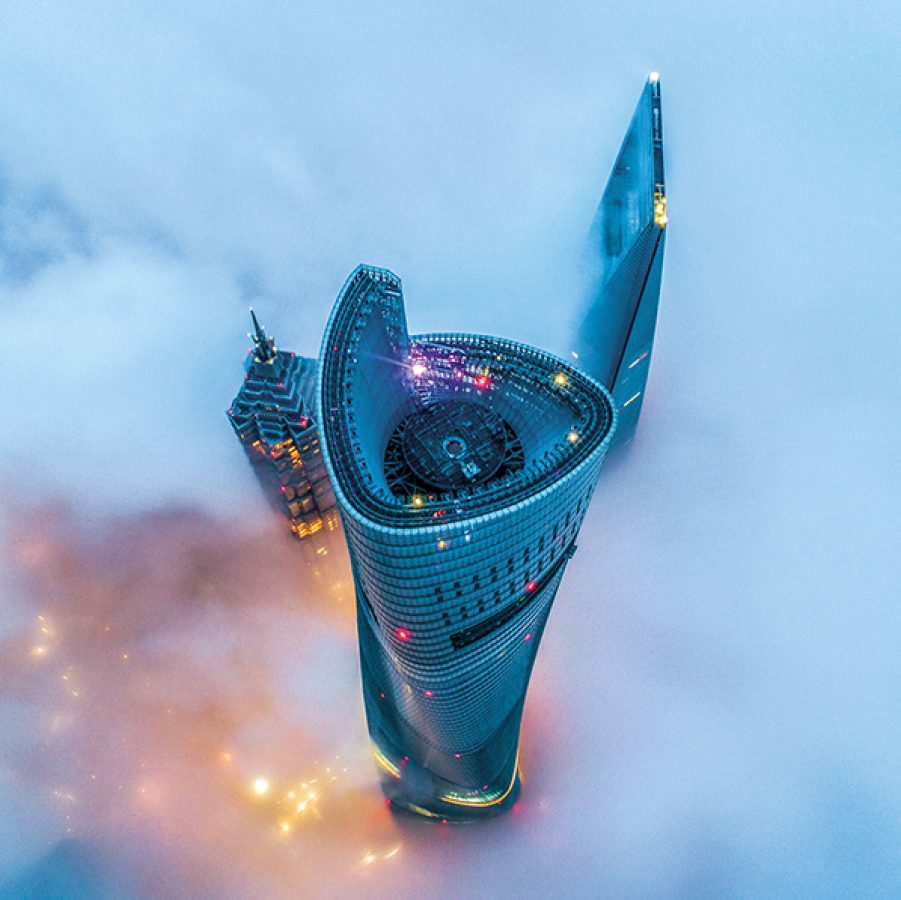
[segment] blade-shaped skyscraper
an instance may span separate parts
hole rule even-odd
[[[660,84],[658,76],[653,72],[644,88],[600,202],[590,237],[590,290],[587,311],[575,343],[582,368],[610,389],[620,417],[613,445],[626,443],[633,438],[644,397],[657,318],[667,221]]]

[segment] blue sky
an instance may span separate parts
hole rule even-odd
[[[901,256],[896,247],[900,14],[896,4],[785,3],[344,5],[252,4],[27,4],[9,1],[0,10],[0,360],[7,414],[0,438],[7,576],[0,594],[0,803],[0,886],[81,865],[82,896],[141,895],[160,885],[147,862],[198,894],[294,896],[301,880],[313,894],[416,896],[432,881],[441,895],[474,896],[505,890],[526,896],[893,895],[901,883],[901,715],[898,419]],[[565,580],[536,667],[524,735],[526,783],[521,817],[444,837],[381,819],[365,755],[346,574],[338,545],[326,571],[277,539],[222,413],[239,383],[249,302],[284,346],[314,355],[331,302],[357,262],[387,266],[403,277],[412,331],[457,330],[508,335],[564,354],[580,298],[580,255],[598,197],[647,72],[661,71],[670,220],[662,304],[648,394],[636,443],[608,464]],[[350,787],[335,789],[320,823],[281,842],[260,810],[225,784],[190,738],[192,716],[221,711],[203,733],[237,748],[239,785],[261,770],[287,781],[333,751],[348,760]],[[167,794],[140,815],[119,801],[141,774],[109,757],[112,742],[144,731]],[[122,648],[144,660],[118,700],[86,623],[118,607]],[[70,670],[92,688],[68,738],[51,738],[60,678]],[[46,661],[29,657],[38,614],[59,619],[58,653]],[[124,766],[115,784],[93,785],[99,766]],[[184,595],[201,560],[203,604]],[[175,814],[178,795],[198,817]]]

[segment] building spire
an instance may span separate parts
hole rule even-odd
[[[272,361],[275,357],[275,346],[274,339],[267,337],[265,331],[259,322],[252,307],[250,311],[254,328],[254,332],[251,336],[255,345],[255,359],[260,362],[267,362]]]

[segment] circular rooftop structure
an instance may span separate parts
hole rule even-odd
[[[468,399],[452,397],[438,400],[407,416],[396,427],[388,443],[385,454],[385,472],[391,492],[396,496],[407,497],[418,492],[450,493],[462,488],[483,484],[522,468],[524,461],[522,444],[512,426],[498,413],[488,406]]]

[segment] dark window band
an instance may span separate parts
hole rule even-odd
[[[454,649],[459,650],[491,633],[511,621],[519,612],[527,607],[534,598],[541,594],[543,590],[565,564],[575,551],[575,543],[572,542],[552,567],[542,577],[537,583],[533,591],[525,593],[494,614],[474,625],[451,635],[451,641]]]

